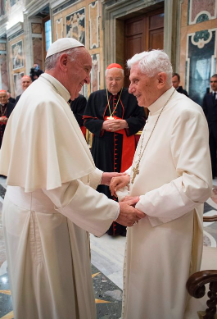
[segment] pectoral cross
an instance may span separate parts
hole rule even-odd
[[[138,170],[139,166],[139,163],[137,163],[136,167],[133,167],[132,169],[133,171],[133,175],[131,183],[133,184],[136,176],[137,175],[139,174],[139,168]]]

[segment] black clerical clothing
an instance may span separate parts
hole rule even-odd
[[[21,96],[22,95],[18,95],[15,100],[15,106],[17,104]]]
[[[86,134],[86,129],[84,125],[84,121],[83,116],[85,108],[87,104],[87,100],[86,99],[83,95],[79,94],[79,95],[77,98],[70,102],[70,107],[79,125],[84,136],[85,138]]]
[[[217,142],[217,99],[215,98],[214,97],[214,93],[208,93],[204,95],[202,107],[208,123],[209,131],[209,142],[211,159],[212,169],[212,173],[214,179],[216,175],[216,162]]]
[[[80,127],[82,127],[84,124],[83,116],[85,108],[87,104],[87,100],[86,99],[83,95],[79,94],[79,96],[74,100],[70,102],[70,107],[73,112],[74,115]]]
[[[138,106],[136,98],[131,94],[129,94],[127,88],[123,88],[123,91],[118,93],[117,95],[113,95],[108,91],[108,101],[106,90],[100,90],[93,93],[89,96],[87,106],[84,113],[85,125],[88,130],[93,133],[93,142],[91,151],[97,168],[107,172],[121,172],[126,170],[132,163],[133,156],[135,151],[135,134],[142,129],[145,123],[145,115],[144,108]],[[102,128],[103,123],[107,116],[109,117],[112,113],[117,118],[126,120],[129,128],[116,132],[112,132],[104,130]],[[99,191],[105,194],[110,198],[112,197],[108,186],[100,185],[98,188]],[[118,232],[118,228],[122,226],[117,224],[116,229],[112,229]],[[130,157],[127,153],[130,147],[131,153]]]
[[[184,90],[182,86],[180,86],[177,88],[177,92],[178,92],[187,96],[188,98],[189,96],[186,90]]]
[[[6,116],[4,117],[9,118],[15,106],[15,104],[10,102],[9,102],[4,105],[0,104],[0,117]],[[1,146],[3,137],[6,125],[7,124],[0,124],[0,148]]]

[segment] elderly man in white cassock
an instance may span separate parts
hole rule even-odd
[[[50,46],[45,63],[45,72],[22,95],[8,123],[3,142],[0,159],[0,174],[6,175],[8,185],[3,207],[3,222],[6,245],[6,251],[12,295],[14,315],[16,319],[95,319],[95,304],[92,283],[90,263],[89,240],[88,231],[99,237],[107,231],[114,219],[121,224],[131,226],[144,215],[132,206],[135,200],[119,204],[94,190],[100,183],[109,185],[113,173],[104,173],[96,168],[84,138],[75,118],[67,102],[70,98],[74,100],[84,84],[90,82],[90,74],[92,63],[90,55],[81,43],[73,39],[59,39]]]
[[[207,124],[201,107],[184,95],[177,92],[172,85],[172,67],[167,54],[159,50],[137,54],[127,61],[130,71],[130,82],[129,92],[136,96],[139,105],[149,109],[148,120],[140,138],[131,168],[127,171],[128,175],[111,179],[111,191],[123,198],[127,194],[132,198],[137,199],[136,207],[146,216],[127,231],[127,241],[124,272],[124,285],[122,319],[186,319],[186,310],[189,299],[186,288],[186,282],[189,276],[200,268],[203,240],[202,218],[204,201],[210,196],[211,188],[211,173],[208,142],[209,138]]]

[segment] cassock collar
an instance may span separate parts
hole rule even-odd
[[[169,89],[162,95],[151,105],[148,108],[151,114],[153,114],[161,109],[165,104],[171,95],[174,90],[174,88],[172,85],[170,89]]]
[[[66,102],[68,102],[70,98],[70,95],[68,91],[57,79],[50,75],[46,73],[44,73],[40,75],[40,78],[44,79],[51,83],[55,89],[63,98]]]

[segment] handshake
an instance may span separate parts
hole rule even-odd
[[[132,226],[137,223],[138,223],[138,221],[146,216],[143,212],[135,208],[136,203],[139,201],[139,196],[133,197],[126,196],[123,200],[119,202],[120,210],[119,216],[116,220],[116,222],[124,226]],[[112,195],[116,196],[116,191],[119,189],[124,187],[124,186],[128,185],[129,181],[129,176],[124,173],[103,173],[102,178],[101,184],[105,185],[110,186],[110,190]]]

